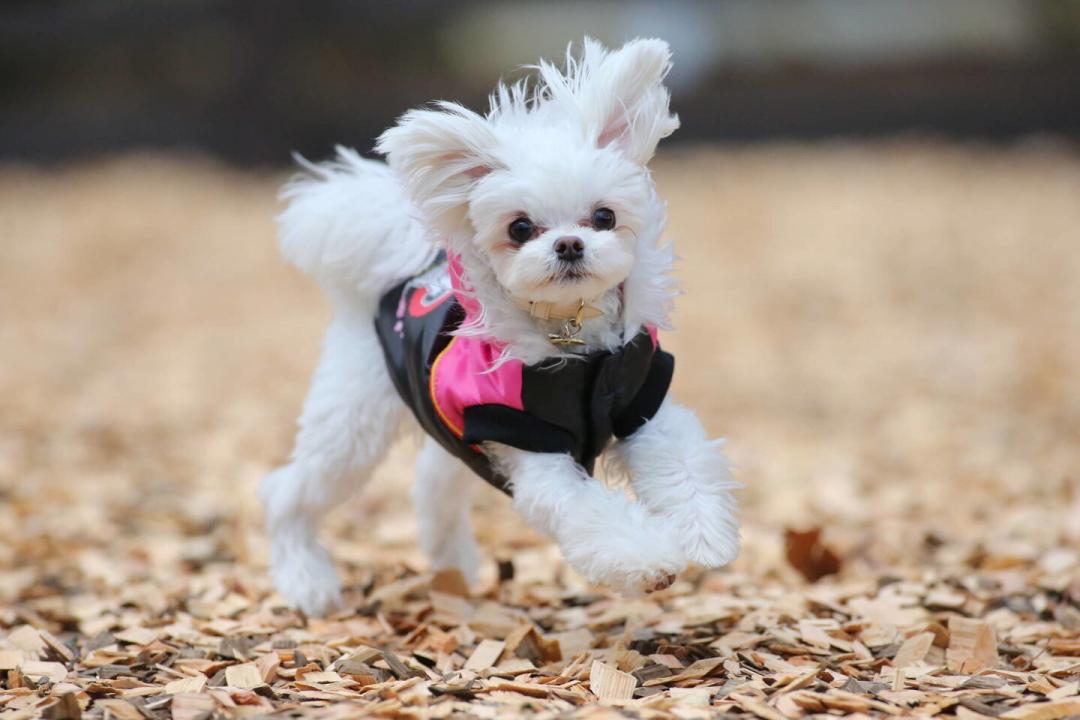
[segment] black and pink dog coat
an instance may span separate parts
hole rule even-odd
[[[441,256],[430,268],[396,286],[382,297],[375,325],[395,387],[425,431],[492,485],[510,494],[508,481],[493,468],[481,445],[487,441],[502,443],[525,451],[569,454],[591,474],[598,455],[612,439],[628,437],[655,415],[668,391],[675,359],[658,347],[654,329],[643,330],[615,352],[600,351],[567,358],[552,358],[531,366],[514,359],[497,364],[503,347],[488,338],[452,334],[477,309],[476,301],[460,290],[465,286],[458,263]]]

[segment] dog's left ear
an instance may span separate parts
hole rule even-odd
[[[580,73],[579,101],[586,121],[600,146],[614,145],[634,162],[644,166],[652,157],[660,140],[674,132],[679,126],[679,118],[669,111],[669,93],[662,81],[671,67],[671,52],[667,43],[659,39],[638,39],[628,42],[619,50],[609,53],[597,42],[586,38],[578,69]]]

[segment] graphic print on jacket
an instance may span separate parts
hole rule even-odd
[[[509,494],[508,481],[494,470],[480,444],[489,440],[532,452],[568,453],[591,474],[599,455],[613,437],[625,438],[654,416],[667,393],[674,369],[674,357],[658,348],[654,334],[644,329],[615,352],[600,351],[568,358],[554,358],[529,366],[513,359],[494,368],[503,348],[489,339],[452,334],[466,318],[471,299],[459,293],[463,284],[459,265],[442,254],[426,271],[402,282],[382,297],[375,325],[395,388],[426,432],[488,482]]]

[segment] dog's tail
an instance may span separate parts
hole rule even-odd
[[[374,311],[378,298],[402,279],[420,271],[432,261],[438,249],[433,238],[427,237],[414,207],[402,187],[384,163],[363,158],[353,150],[339,146],[334,160],[316,165],[296,155],[303,171],[283,186],[281,197],[288,205],[278,216],[280,250],[284,258],[302,271],[314,277],[335,302]]]

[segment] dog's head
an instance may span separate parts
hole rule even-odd
[[[671,63],[668,44],[654,39],[632,41],[614,52],[587,38],[578,57],[568,54],[565,71],[541,60],[536,85],[499,86],[493,95],[490,112],[484,117],[454,103],[442,102],[432,109],[410,111],[380,137],[377,147],[400,176],[429,223],[461,253],[480,259],[503,290],[515,299],[566,304],[599,297],[625,281],[638,261],[642,233],[658,234],[663,211],[646,167],[660,140],[678,128],[678,118],[669,112],[669,95],[662,83]]]

